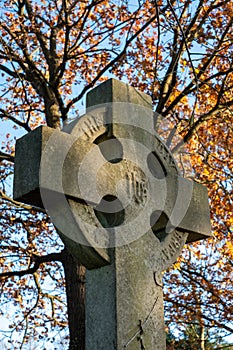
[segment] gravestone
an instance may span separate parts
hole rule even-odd
[[[162,273],[176,260],[186,242],[193,242],[210,236],[210,224],[207,192],[204,187],[180,176],[174,158],[154,130],[152,109],[150,97],[121,82],[110,79],[92,90],[87,96],[87,114],[69,124],[61,131],[42,126],[17,141],[15,161],[14,198],[46,209],[62,239],[78,261],[87,267],[86,282],[86,350],[149,349],[166,350],[163,311]]]

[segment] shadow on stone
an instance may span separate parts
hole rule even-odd
[[[162,212],[157,210],[152,213],[150,219],[150,225],[152,230],[155,235],[160,241],[161,242],[164,240],[167,235],[167,234],[165,231],[166,226],[168,221],[168,218],[165,213]]]
[[[102,154],[107,161],[111,163],[119,163],[123,158],[123,148],[121,143],[115,136],[111,135],[107,132],[96,138],[97,139],[93,142],[100,147],[99,148]]]
[[[163,179],[166,177],[167,173],[167,172],[162,162],[156,154],[155,152],[150,152],[147,158],[147,160],[148,168],[153,176],[158,179]]]
[[[99,204],[94,210],[96,216],[99,221],[104,228],[111,228],[122,225],[124,221],[125,217],[125,211],[122,205],[122,204],[118,198],[112,195],[107,195],[102,198],[100,203]]]

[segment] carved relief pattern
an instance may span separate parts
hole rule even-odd
[[[85,115],[84,117],[80,119],[79,124],[80,131],[86,136],[86,140],[92,140],[96,138],[103,128],[104,127],[102,117],[97,115],[92,115],[94,116],[87,114],[89,115]]]
[[[176,259],[184,245],[186,236],[188,234],[180,231],[174,230],[171,234],[170,239],[164,247],[162,247],[161,254],[162,264],[164,268],[166,268],[168,263],[170,265]]]
[[[143,206],[146,202],[148,195],[148,183],[147,183],[145,175],[142,170],[135,166],[131,167],[125,175],[127,182],[127,190],[128,196],[131,200],[135,201],[135,203],[140,205]]]
[[[172,167],[177,173],[177,169],[176,164],[172,156],[168,150],[159,138],[155,137],[156,143],[156,151],[158,151],[161,156],[168,166]]]

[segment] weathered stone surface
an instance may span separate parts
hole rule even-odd
[[[124,83],[111,79],[91,91],[87,96],[87,113],[64,128],[62,132],[45,127],[41,127],[18,141],[16,149],[16,165],[14,187],[14,198],[19,200],[46,208],[61,237],[74,256],[89,269],[87,273],[86,316],[86,350],[150,349],[165,350],[161,272],[170,266],[177,258],[185,243],[208,237],[210,233],[209,213],[207,192],[205,188],[180,176],[174,160],[170,152],[153,130],[153,119],[150,98]]]
[[[15,160],[14,183],[14,199],[20,201],[38,206],[43,207],[39,191],[39,181],[40,165],[42,153],[44,146],[53,132],[53,129],[41,127],[17,140],[15,154]]]
[[[155,260],[157,260],[155,245],[151,245],[151,239],[154,240],[153,233],[148,231],[141,239],[123,247],[117,248],[112,251],[112,264],[95,270],[87,271],[86,300],[86,348],[93,350],[100,350],[127,349],[131,350],[144,348],[161,350],[165,350],[165,335],[163,319],[163,299],[159,261],[156,262],[158,274],[155,274]],[[160,249],[159,244],[157,241],[157,248]]]
[[[105,126],[101,126],[100,130],[93,132],[92,140],[78,133],[84,128],[75,126],[75,136],[46,127],[41,127],[17,141],[16,151],[14,187],[14,199],[38,206],[43,206],[40,193],[40,189],[51,191],[55,193],[65,194],[67,198],[78,198],[83,199],[83,193],[80,193],[80,179],[76,178],[80,167],[87,153],[94,153],[85,162],[85,166],[82,166],[82,179],[84,179],[85,193],[85,201],[97,205],[104,196],[109,194],[119,197],[125,195],[130,182],[141,181],[141,186],[146,186],[146,182],[140,178],[140,169],[130,161],[124,160],[116,164],[108,162],[104,159],[98,146],[92,141],[105,131]],[[151,179],[144,190],[156,194],[153,198],[151,195],[147,213],[151,215],[152,211],[163,211],[170,220],[170,226],[178,227],[183,231],[189,230],[188,243],[209,236],[210,228],[207,190],[202,186],[177,176],[177,171],[165,147],[157,149],[159,144],[157,139],[147,135],[147,148],[140,153],[133,155],[134,149],[127,140],[126,145],[120,132],[116,133],[122,141],[125,158],[132,159],[145,170],[145,177]],[[152,144],[154,151],[154,159],[159,159],[164,169],[170,173],[161,178],[157,178],[146,162],[144,154]],[[136,205],[127,209],[133,211],[136,217],[141,208]],[[124,177],[127,181],[122,188],[116,186]],[[44,150],[43,161],[43,167],[40,166],[41,162],[42,152]],[[83,117],[84,121],[90,118],[89,115]],[[103,143],[111,143],[111,139]],[[25,167],[24,159],[28,163]],[[99,123],[104,123],[102,118]],[[128,220],[132,220],[130,214]],[[142,141],[137,139],[138,143]]]
[[[87,100],[86,102],[87,108],[92,108],[97,105],[108,103],[112,103],[119,102],[124,103],[124,102],[142,106],[151,109],[151,100],[150,96],[122,82],[115,79],[110,79],[96,87],[91,90],[87,95]]]

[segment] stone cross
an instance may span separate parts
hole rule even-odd
[[[162,272],[175,261],[185,244],[210,236],[210,224],[207,192],[205,187],[180,176],[173,156],[154,130],[152,109],[150,97],[119,81],[111,79],[93,89],[87,96],[87,113],[69,124],[61,131],[42,126],[18,140],[16,146],[14,188],[14,199],[46,209],[65,244],[79,262],[87,267],[86,284],[86,350],[144,350],[162,350],[166,349],[163,312]]]

